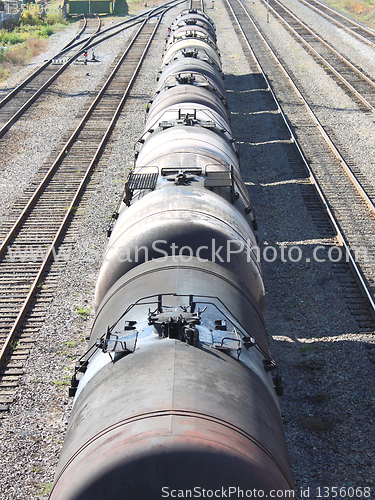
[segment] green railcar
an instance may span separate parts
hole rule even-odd
[[[83,14],[87,15],[92,14],[107,14],[112,13],[114,9],[115,3],[114,1],[104,0],[69,0],[69,15],[77,15]]]

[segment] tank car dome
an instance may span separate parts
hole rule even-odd
[[[219,114],[225,120],[229,123],[229,113],[221,97],[215,92],[202,86],[186,85],[181,84],[170,88],[167,88],[156,95],[151,104],[148,111],[147,120],[148,123],[154,120],[154,117],[167,108],[180,105],[187,104],[191,105],[192,109],[202,107],[208,108]]]
[[[221,70],[221,64],[220,57],[217,51],[208,43],[206,41],[192,38],[187,38],[176,41],[168,47],[163,58],[162,66],[166,65],[178,52],[185,51],[191,52],[196,51],[201,51],[217,64]]]
[[[170,165],[179,166],[182,168],[192,167],[204,168],[209,164],[217,164],[225,166],[233,165],[235,169],[235,173],[240,176],[239,171],[238,157],[231,143],[213,131],[212,130],[198,127],[178,125],[153,134],[146,141],[140,151],[137,160],[137,166],[156,165],[161,169]]]

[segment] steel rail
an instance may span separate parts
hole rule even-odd
[[[185,0],[173,0],[164,5],[156,7],[149,12],[140,14],[129,20],[127,20],[105,29],[100,33],[97,32],[87,39],[81,41],[74,45],[70,45],[51,58],[35,72],[17,87],[18,91],[15,88],[11,97],[9,93],[0,103],[0,108],[4,100],[10,96],[7,102],[19,92],[22,88],[51,64],[54,59],[69,50],[71,50],[77,46],[82,47],[72,56],[33,94],[3,126],[0,130],[0,138],[4,136],[5,134],[20,117],[38,98],[65,70],[73,62],[83,53],[91,48],[113,36],[117,35],[126,28],[129,28],[141,23],[145,19],[149,19],[158,15],[183,2]],[[111,31],[119,27],[115,32],[102,36],[106,32]],[[93,43],[93,39],[99,36],[101,37]],[[83,48],[81,43],[84,43]]]
[[[85,20],[83,28],[79,31],[77,35],[69,42],[52,58],[51,59],[52,61],[67,51],[72,49],[74,44],[75,40],[78,40],[83,34],[87,27],[88,29],[88,20],[85,16]],[[100,32],[102,27],[101,18],[100,19],[98,15],[97,17],[98,23],[96,30],[90,35],[79,42],[78,43],[82,43],[96,35]]]
[[[171,0],[163,5],[152,8],[148,11],[144,12],[124,21],[119,22],[114,25],[101,30],[100,34],[97,34],[99,37],[106,33],[116,29],[115,32],[105,36],[94,43],[94,44],[87,47],[89,49],[105,40],[122,32],[123,30],[133,26],[142,22],[145,18],[150,19],[151,17],[155,17],[161,14],[162,16],[165,11],[187,0]],[[71,46],[70,49],[80,45],[80,42],[77,42],[76,45]],[[130,26],[125,26],[126,24],[130,24]]]
[[[158,20],[140,57],[137,65],[112,118],[94,155],[77,189],[62,221],[46,254],[42,264],[34,280],[30,290],[10,331],[5,340],[0,353],[0,367],[4,364],[9,347],[24,319],[35,295],[36,295],[40,281],[48,266],[55,249],[60,239],[68,224],[71,215],[77,202],[81,196],[90,175],[111,133],[117,119],[141,66],[152,40],[161,21],[162,15]],[[55,161],[49,172],[46,176],[50,177],[57,164],[65,153],[66,149],[74,140],[83,126],[84,122],[87,122],[96,105],[115,76],[119,67],[125,58],[147,22],[149,19],[145,19],[142,24],[101,89],[89,109],[86,113],[59,155],[59,160]],[[21,223],[21,219],[19,219],[11,232],[14,233]],[[37,193],[40,194],[42,182],[37,189]],[[22,217],[23,222],[26,212],[24,209]],[[4,251],[4,243],[0,249]],[[7,240],[9,242],[10,235],[8,235]]]
[[[67,51],[72,49],[72,45],[83,33],[86,28],[87,24],[87,19],[86,17],[82,28],[73,39],[64,46],[63,49],[49,59],[42,65],[38,68],[17,86],[4,97],[0,102],[0,109],[7,103],[20,91],[37,76],[53,62],[53,60],[57,58],[61,55]],[[95,34],[100,30],[101,22],[100,17],[99,19],[98,26]],[[79,43],[81,44],[86,40],[84,40]]]
[[[375,205],[374,203],[354,174],[341,154],[327,133],[309,104],[294,82],[292,78],[277,57],[275,53],[254,22],[248,13],[240,0],[237,0],[240,4],[246,15],[267,47],[274,58],[280,66],[287,79],[289,80],[294,90],[305,106],[318,129],[324,138],[327,144],[336,158],[340,163],[344,170],[363,199],[366,203],[373,214],[375,215]]]
[[[328,67],[330,71],[334,73],[335,75],[369,110],[375,114],[375,107],[353,87],[351,83],[343,76],[318,52],[282,17],[266,0],[262,0],[273,13],[279,18],[308,49]],[[296,16],[286,7],[277,0],[272,0],[305,29],[316,39],[343,61],[350,69],[358,74],[364,81],[375,89],[375,82],[369,78],[361,71],[323,39],[316,33],[312,30]]]
[[[57,53],[45,62],[43,65],[30,75],[19,85],[5,96],[0,102],[0,109],[7,102],[26,85],[57,58],[58,58],[68,51],[81,45],[94,37],[95,35],[98,36],[99,28],[101,27],[100,18],[99,19],[99,25],[97,31],[92,36],[77,42],[73,43],[82,35],[87,24],[87,18],[85,18],[85,22],[83,27],[73,39],[69,42]],[[131,24],[130,28],[135,25],[134,21],[138,19],[143,19],[145,16],[164,8],[164,6],[159,6],[152,9],[148,13],[143,13],[109,27],[101,30],[100,35],[124,25]],[[173,3],[177,0],[173,0],[165,5]]]
[[[82,34],[85,29],[87,25],[87,19],[88,18],[84,17],[84,21],[82,29],[80,30],[79,31],[78,35]]]
[[[189,0],[189,4],[188,8],[189,10],[193,10],[193,4],[194,2],[197,3],[199,2],[200,6],[199,8],[203,13],[204,11],[204,0]]]
[[[69,59],[28,99],[0,129],[0,138],[4,136],[5,134],[12,126],[23,114],[38,98],[65,70],[74,60],[78,58],[82,51],[86,49],[91,40],[96,34],[95,32],[84,44],[82,48],[79,52],[75,54]],[[42,66],[42,71],[36,72],[32,74],[33,78],[42,72],[46,67],[50,65],[52,60],[49,60],[47,64]],[[26,84],[22,84],[15,89],[14,90],[18,89],[17,93],[25,87],[31,80],[29,80]],[[99,30],[101,22],[99,17],[99,22],[97,30]],[[69,50],[70,48],[66,49]]]
[[[270,82],[253,50],[237,16],[234,11],[231,4],[231,0],[225,0],[243,36],[245,42],[261,73],[264,79],[287,128],[308,173],[316,189],[322,204],[326,210],[332,224],[337,233],[339,241],[344,248],[349,259],[349,263],[355,275],[357,281],[364,295],[370,303],[372,315],[375,317],[375,302],[367,286],[361,271],[358,266],[353,256],[349,245],[331,209],[327,199],[320,186],[319,182],[311,168],[301,148],[284,112],[281,107],[273,90]],[[237,0],[241,7],[272,56],[279,66],[299,98],[303,101],[314,121],[323,135],[329,146],[333,145],[333,152],[336,151],[340,160],[349,170],[351,174],[350,178],[354,177],[357,183],[366,197],[366,200],[375,211],[375,208],[371,201],[339,153],[326,133],[315,115],[290,76],[282,64],[277,57],[272,48],[262,34],[248,13],[241,0]]]
[[[92,103],[67,141],[64,145],[57,157],[47,172],[30,198],[0,246],[0,259],[2,259],[10,242],[25,219],[28,213],[39,197],[46,185],[53,175],[63,159],[66,157],[66,152],[69,150],[89,118],[100,99],[111,81],[115,72],[132,46],[139,33],[139,32],[143,25],[141,25],[121,58],[102,87]],[[143,21],[144,24],[147,21]]]
[[[335,23],[342,28],[348,31],[353,35],[358,38],[365,43],[369,44],[370,46],[375,47],[375,43],[370,40],[364,36],[357,32],[352,28],[342,23],[336,19],[332,16],[326,13],[321,9],[313,5],[310,1],[304,0],[298,0],[307,6],[325,17],[331,22]],[[369,34],[375,38],[375,32],[369,28],[358,23],[354,20],[349,18],[337,11],[322,3],[317,0],[311,0],[322,7],[322,8],[331,12],[338,17],[342,18],[342,19]]]
[[[92,35],[100,36],[105,33],[127,24],[131,24],[130,28],[135,25],[134,21],[137,20],[141,21],[145,16],[149,16],[158,15],[157,11],[161,11],[166,8],[168,8],[169,4],[180,3],[184,0],[172,0],[161,6],[154,7],[154,8],[147,12],[139,14],[131,18],[124,21],[119,22],[114,25],[101,30],[100,35],[98,30]],[[74,44],[74,41],[82,35],[83,29],[57,53],[48,60],[42,67],[38,69],[33,73],[16,88],[22,88],[21,85],[29,83],[40,71],[40,69],[43,69],[51,63],[56,59],[68,51],[79,46],[84,42],[88,41],[88,38],[80,41]],[[12,93],[17,89],[13,89],[0,103],[0,108],[2,107],[4,100]],[[85,23],[84,27],[86,26],[87,20],[85,17]],[[114,33],[116,34],[123,30],[121,30]],[[104,40],[108,38],[103,38]]]
[[[109,79],[108,79],[88,109],[73,133],[59,153],[58,156],[43,178],[25,206],[0,246],[0,259],[1,259],[8,246],[10,241],[20,226],[31,208],[41,193],[45,185],[49,180],[56,169],[62,160],[66,155],[66,151],[68,150],[83,127],[87,118],[92,112],[100,98],[100,94],[104,92],[105,88],[109,83]],[[143,23],[147,22],[153,15],[143,20]],[[175,6],[173,5],[163,10],[166,11]],[[131,48],[128,46],[126,53]],[[162,12],[161,17],[165,14]],[[116,68],[120,65],[117,63]],[[181,0],[177,1],[181,4]],[[172,4],[176,2],[168,2]]]

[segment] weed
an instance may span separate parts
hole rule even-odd
[[[13,47],[6,52],[3,57],[5,62],[6,61],[16,65],[21,65],[25,63],[28,59],[28,53],[27,48],[26,46],[22,44],[18,44]]]
[[[62,13],[54,13],[50,12],[52,13],[48,13],[43,19],[45,23],[51,25],[55,25],[64,26],[69,24],[68,22],[64,20],[61,14]]]
[[[18,20],[14,18],[15,19],[10,19],[4,20],[3,25],[3,29],[9,31],[10,31],[14,30],[17,26],[19,21]]]
[[[51,483],[43,483],[40,488],[38,492],[39,495],[44,496],[49,495],[50,491],[51,492],[53,484]]]
[[[21,18],[21,26],[33,26],[42,24],[42,19],[40,14],[36,11],[32,11],[28,9],[27,9],[23,11]]]
[[[19,345],[19,341],[18,340],[14,340],[9,343],[11,344],[9,344],[12,350],[17,349],[15,348]]]
[[[60,15],[50,14],[43,19],[40,14],[36,11],[25,10],[19,20],[5,21],[3,27],[0,31],[0,46],[4,47],[0,54],[0,62],[3,63],[0,67],[0,81],[5,79],[20,66],[27,64],[30,60],[44,50],[47,43],[45,39],[49,37],[54,32],[65,27],[68,23],[63,20]]]
[[[306,352],[310,352],[314,351],[317,347],[317,345],[315,344],[309,343],[311,344],[307,344],[300,348],[300,350],[302,353]]]
[[[295,308],[297,304],[297,301],[295,300],[291,300],[293,301],[288,301],[286,304],[286,308],[289,309]]]
[[[36,32],[39,37],[43,38],[47,38],[51,35],[52,35],[54,31],[51,25],[46,25],[44,26],[43,26]]]
[[[47,45],[47,41],[33,36],[30,36],[25,43],[25,44],[29,52],[30,57],[32,58],[39,54],[41,52],[46,49]]]
[[[85,307],[74,306],[74,309],[77,313],[78,314],[85,319],[88,317],[91,312],[91,308]]]
[[[5,30],[0,30],[0,44],[3,45],[15,45],[24,42],[27,37],[27,33],[21,33],[13,31],[9,32]]]
[[[55,380],[54,379],[53,384],[59,387],[68,386],[70,385],[70,377],[68,376],[64,376],[64,379],[60,380]]]
[[[374,6],[372,0],[328,0],[326,2],[338,10],[347,13],[352,17],[359,20],[366,22],[370,27],[375,27],[374,16]]]
[[[325,403],[330,397],[330,395],[328,393],[322,392],[318,392],[320,393],[316,394],[315,398],[314,398],[316,403],[320,403],[318,404]]]
[[[64,346],[65,345],[70,348],[73,348],[77,346],[77,342],[75,341],[66,341],[68,342],[64,342]]]
[[[0,65],[0,81],[8,78],[9,76],[9,70],[5,69],[4,67]]]

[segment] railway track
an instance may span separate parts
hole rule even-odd
[[[77,127],[70,135],[52,164],[43,166],[44,176],[38,184],[29,199],[18,201],[13,210],[21,212],[15,221],[9,221],[6,236],[2,235],[2,243],[0,247],[0,340],[1,344],[0,359],[0,410],[6,410],[13,399],[18,378],[23,374],[23,363],[43,319],[45,307],[52,299],[53,288],[64,262],[63,253],[69,243],[63,239],[90,176],[105,146],[160,22],[161,17],[157,20],[144,20],[128,44],[127,48],[116,63],[109,76]],[[50,269],[52,260],[58,263]]]
[[[375,32],[372,30],[360,24],[325,5],[317,0],[298,0],[301,2],[322,15],[331,22],[344,29],[363,42],[375,48]]]
[[[324,69],[337,78],[342,85],[344,85],[350,95],[360,102],[364,108],[375,114],[375,83],[371,77],[341,54],[296,16],[278,0],[262,0],[276,17],[284,23],[287,28],[298,41],[317,59]]]
[[[361,170],[351,159],[345,159],[346,151],[340,152],[336,145],[335,135],[332,130],[325,129],[320,122],[315,112],[313,103],[308,103],[305,97],[301,96],[313,120],[323,136],[335,156],[372,212],[375,214],[375,190],[373,185],[361,171]],[[338,83],[344,83],[347,91],[353,96],[357,98],[362,105],[365,105],[364,110],[369,110],[374,113],[375,109],[366,97],[370,97],[371,103],[375,103],[375,84],[372,80],[368,81],[368,77],[364,75],[356,68],[352,69],[352,64],[339,54],[336,59],[343,64],[337,64],[338,69],[341,65],[342,74],[335,70],[331,74],[338,76]],[[291,33],[299,39],[304,45],[316,55],[313,48],[287,23],[287,26]],[[323,64],[330,64],[318,55],[318,61]],[[357,91],[348,81],[356,81]],[[366,93],[359,93],[360,88],[366,89]],[[332,47],[330,50],[336,58],[336,52]],[[281,5],[278,0],[271,0],[271,2],[276,2]],[[318,36],[311,32],[314,39]],[[280,17],[278,13],[275,10],[275,16]],[[277,56],[282,64],[282,57]],[[307,30],[304,35],[309,38]],[[290,11],[286,11],[288,16]],[[288,76],[293,76],[290,72]],[[283,17],[282,21],[286,22]],[[369,86],[365,86],[368,82]],[[263,4],[266,1],[262,0]]]
[[[337,150],[299,90],[270,44],[263,36],[241,0],[225,0],[229,11],[244,41],[248,57],[255,60],[273,96],[289,132],[290,139],[295,145],[306,170],[309,184],[314,186],[319,199],[329,217],[330,223],[334,231],[334,235],[344,257],[337,266],[345,276],[346,289],[345,294],[348,303],[348,307],[359,320],[360,328],[373,330],[373,322],[369,320],[369,313],[375,314],[375,250],[373,238],[375,231],[375,214],[372,201],[363,190],[359,193],[359,181],[355,185],[356,177]],[[350,280],[345,269],[346,259],[355,275]],[[366,300],[365,304],[358,294],[358,283]],[[314,206],[310,199],[308,205]]]
[[[101,21],[99,17],[88,19],[83,19],[77,35],[59,52],[40,67],[3,98],[0,102],[0,139],[11,127],[38,98],[78,56],[82,49],[89,45],[93,37],[100,31]],[[87,38],[79,43],[79,48],[77,54],[77,46],[74,42],[84,34],[88,34]],[[63,55],[65,63],[61,65],[56,63],[60,62]]]
[[[189,0],[189,10],[195,9],[199,10],[204,11],[204,0]]]
[[[179,4],[183,0],[172,0],[164,5],[153,8],[146,12],[101,30],[101,23],[100,18],[92,18],[86,21],[80,28],[79,32],[68,44],[10,92],[0,101],[0,140],[7,132],[30,107],[45,91],[72,63],[78,59],[81,54],[109,38],[118,34],[125,29],[133,27],[147,19],[157,16],[167,9]],[[88,36],[83,38],[84,33]]]

